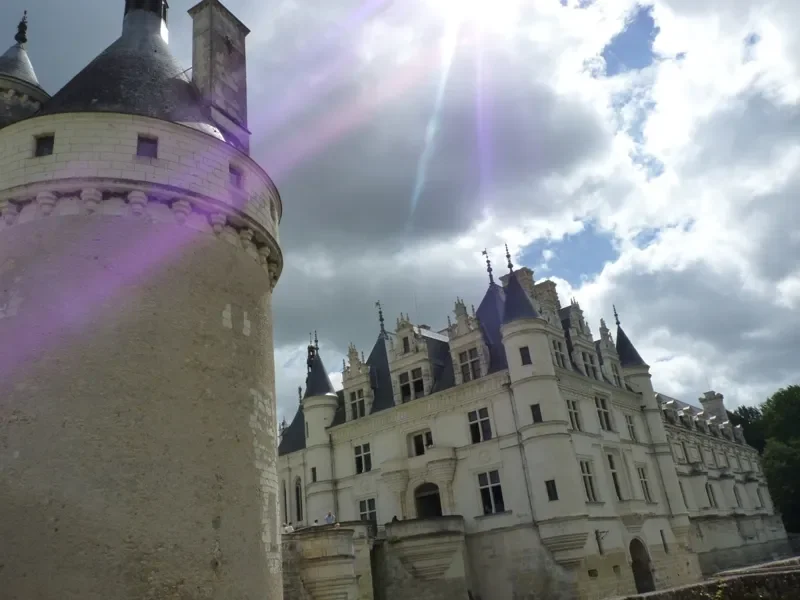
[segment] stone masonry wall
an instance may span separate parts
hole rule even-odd
[[[725,570],[774,560],[791,555],[792,551],[788,539],[784,538],[759,544],[748,544],[733,548],[720,549],[698,555],[702,572],[708,575]]]
[[[640,596],[627,596],[623,600],[645,599],[650,600],[787,600],[800,597],[800,570],[789,570],[780,572],[746,574],[663,591]]]

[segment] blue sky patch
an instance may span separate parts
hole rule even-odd
[[[616,259],[620,254],[615,247],[613,238],[609,233],[599,232],[591,222],[579,233],[566,236],[559,240],[546,240],[538,241],[523,249],[519,259],[520,263],[538,271],[540,277],[552,275],[565,279],[572,285],[579,285],[582,280],[590,278],[601,272],[605,264]],[[544,255],[546,249],[553,252],[552,258],[545,260]],[[541,269],[541,265],[546,262],[549,268],[545,271]]]
[[[652,6],[639,6],[628,21],[624,30],[615,36],[604,49],[602,55],[606,63],[606,76],[612,76],[632,70],[644,69],[652,64],[655,58],[652,49],[654,37],[659,33],[652,15]]]

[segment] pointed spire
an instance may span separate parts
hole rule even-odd
[[[318,339],[317,332],[315,329],[314,334],[314,345],[317,352],[319,352],[319,341]]]
[[[510,273],[514,273],[513,264],[511,258],[510,252],[507,244],[505,244],[506,255],[505,255],[507,259],[507,264]]]
[[[616,307],[614,305],[613,309],[617,327],[616,344],[616,350],[619,357],[621,366],[626,367],[646,367],[648,366],[636,349],[621,326]]]
[[[503,316],[503,324],[507,324],[518,320],[540,318],[537,313],[515,274],[512,273],[508,280],[505,290],[505,302]]]
[[[298,398],[301,402],[302,400],[302,387],[300,386],[299,385],[297,389],[298,393]]]
[[[377,300],[376,304],[375,304],[378,310],[380,327],[380,336],[386,338],[385,322],[381,302]]]
[[[27,10],[24,10],[23,16],[18,25],[18,30],[14,40],[21,45],[25,44],[28,40],[27,35],[28,26],[27,15]]]
[[[620,322],[618,313],[615,305],[612,305],[616,324],[619,328],[620,325]]]
[[[315,346],[309,346],[309,372],[306,381],[306,390],[303,399],[318,396],[334,395],[336,394],[327,372],[322,361],[321,357],[316,351]]]
[[[346,360],[344,357],[342,360],[342,372],[345,372],[347,368],[346,361]]]
[[[491,261],[489,257],[488,250],[484,249],[481,254],[486,257],[487,272],[489,276],[490,285],[494,285],[493,272]]]

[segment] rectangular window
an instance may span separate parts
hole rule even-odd
[[[612,431],[611,413],[608,407],[608,403],[607,399],[599,397],[595,397],[595,403],[601,429],[605,431]]]
[[[143,136],[139,135],[137,142],[137,156],[149,158],[158,158],[158,138]]]
[[[229,181],[231,185],[241,190],[244,186],[244,176],[242,170],[238,168],[233,165],[229,165]]]
[[[579,408],[577,400],[567,400],[568,410],[571,428],[576,431],[582,431],[582,426]]]
[[[705,487],[710,508],[717,508],[717,503],[714,490],[711,483],[705,483]]]
[[[410,379],[408,373],[401,373],[399,376],[400,389],[401,393],[401,402],[405,403],[409,402],[412,398]]]
[[[626,424],[630,440],[634,442],[638,442],[633,416],[625,414],[625,418]]]
[[[559,499],[557,490],[556,481],[554,480],[546,480],[545,483],[549,502],[550,501],[556,501]]]
[[[599,379],[596,359],[594,355],[590,353],[584,352],[582,354],[584,365],[586,375],[595,379]]]
[[[54,150],[54,135],[47,135],[37,136],[35,139],[35,156],[40,157],[52,155]]]
[[[742,508],[742,502],[740,494],[738,489],[736,485],[734,483],[733,491],[735,499],[736,505],[738,508]]]
[[[401,402],[405,403],[424,396],[424,382],[421,368],[417,368],[408,373],[400,373],[399,379],[401,394]]]
[[[462,377],[462,382],[465,383],[480,378],[481,374],[480,369],[480,362],[477,348],[472,348],[467,351],[461,352],[459,354],[459,361]]]
[[[562,368],[566,368],[567,363],[566,358],[564,351],[563,345],[560,341],[556,340],[552,340],[552,344],[555,363],[558,366]]]
[[[637,471],[639,478],[643,495],[644,500],[649,503],[652,503],[653,501],[645,467],[637,467]]]
[[[615,490],[616,496],[620,502],[623,498],[618,472],[616,468],[615,461],[613,455],[609,454],[607,456],[609,471],[611,475],[613,485]]]
[[[376,502],[375,498],[370,498],[359,501],[359,510],[360,520],[364,521],[377,522]]]
[[[680,480],[679,483],[679,487],[684,504],[687,508],[688,510],[688,503],[687,498],[683,484]]]
[[[669,548],[666,539],[664,529],[660,530],[660,534],[663,548],[665,553],[669,553]]]
[[[404,337],[403,338],[403,352],[407,354],[408,353],[410,353],[410,341],[408,336]]]
[[[312,483],[317,481],[317,471],[316,467],[312,467],[311,470],[311,477]]]
[[[414,398],[420,398],[424,396],[424,385],[422,372],[422,368],[418,368],[411,371],[412,386],[414,394]]]
[[[370,444],[357,445],[354,450],[355,460],[356,474],[365,473],[371,471],[372,467]]]
[[[765,504],[761,488],[756,489],[758,505],[757,508],[762,509],[760,508],[764,508]]]
[[[427,449],[433,446],[432,434],[430,430],[421,432],[412,436],[412,444],[413,456],[420,456],[424,455]]]
[[[597,502],[598,498],[594,481],[594,476],[591,462],[587,460],[580,460],[580,468],[587,501],[590,502]]]
[[[365,417],[365,402],[363,390],[360,389],[350,393],[351,420],[354,420]]]
[[[524,346],[519,349],[521,361],[521,365],[532,365],[532,361],[530,351],[528,346]]]
[[[478,480],[483,508],[483,514],[486,515],[505,512],[504,500],[498,471],[494,470],[486,473],[482,473],[478,475]]]
[[[306,437],[308,440],[309,436],[309,424],[307,421],[305,424],[305,431]]]
[[[612,374],[614,381],[615,385],[619,387],[623,387],[621,378],[618,367],[615,363],[611,363]]]
[[[487,441],[492,439],[492,430],[487,407],[468,412],[468,416],[471,438],[471,442],[475,444]]]
[[[540,404],[532,404],[531,408],[533,423],[539,423],[543,422],[543,419]]]

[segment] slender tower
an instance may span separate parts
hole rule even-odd
[[[283,266],[277,228],[283,206],[271,180],[248,154],[244,44],[247,29],[216,0],[205,0],[193,8],[196,80],[171,56],[167,43],[167,0],[126,0],[122,35],[31,116],[0,128],[0,515],[0,596],[5,600],[57,598],[61,600],[282,599],[276,460],[272,292]]]

